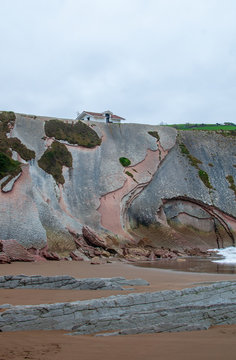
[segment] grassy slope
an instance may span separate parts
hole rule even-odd
[[[207,124],[174,124],[172,125],[168,125],[168,126],[176,128],[178,130],[198,130],[215,131],[222,131],[220,130],[227,131],[236,131],[236,125],[225,125]]]

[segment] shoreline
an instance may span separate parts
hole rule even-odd
[[[209,330],[174,333],[164,333],[120,336],[115,337],[73,336],[64,335],[66,331],[43,331],[7,332],[0,333],[0,359],[9,360],[21,360],[25,359],[40,360],[64,360],[70,354],[70,360],[84,359],[113,360],[133,358],[139,360],[145,357],[149,360],[158,358],[168,360],[174,358],[178,360],[185,358],[197,359],[201,358],[206,360],[226,358],[230,360],[235,358],[236,344],[235,340],[236,330],[236,325],[211,327]],[[19,262],[0,266],[1,275],[21,274],[32,275],[60,275],[64,274],[73,276],[78,278],[123,276],[127,278],[142,278],[150,282],[149,286],[136,287],[133,291],[127,290],[122,291],[112,290],[49,290],[27,289],[0,289],[0,304],[7,303],[14,305],[24,305],[81,300],[104,297],[112,295],[139,292],[150,292],[162,290],[179,289],[206,284],[210,282],[229,280],[236,280],[236,274],[222,274],[190,273],[152,268],[141,268],[134,265],[120,262],[115,262],[108,264],[93,265],[83,262],[48,262],[39,263],[23,263]]]

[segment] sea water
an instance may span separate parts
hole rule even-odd
[[[192,256],[174,259],[158,259],[154,261],[131,263],[134,265],[141,267],[155,268],[172,270],[176,271],[208,273],[227,274],[236,274],[236,247],[230,247],[223,249],[209,249],[209,252],[214,252],[208,257],[202,257]]]
[[[226,247],[228,248],[220,249],[212,249],[208,251],[213,251],[218,255],[222,256],[224,258],[220,259],[216,259],[212,260],[212,262],[222,264],[235,264],[236,266],[236,247]]]

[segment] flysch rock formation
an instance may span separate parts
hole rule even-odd
[[[123,286],[146,286],[150,284],[142,279],[132,279],[128,280],[123,277],[105,278],[88,278],[78,279],[71,276],[66,275],[56,276],[43,276],[39,275],[27,276],[22,274],[20,275],[6,275],[0,277],[0,288],[6,288],[13,289],[17,288],[42,289],[63,289],[86,290],[124,290]]]
[[[0,331],[49,330],[73,330],[75,334],[79,335],[84,334],[95,334],[110,333],[111,335],[171,331],[178,331],[202,329],[206,329],[213,325],[226,324],[236,324],[236,281],[231,282],[218,282],[210,285],[180,290],[173,290],[154,292],[113,296],[91,300],[61,303],[51,304],[19,306],[3,305],[0,314]]]
[[[45,123],[49,118],[16,114],[16,121],[8,136],[17,138],[29,149],[35,151],[36,157],[23,165],[21,175],[13,179],[0,191],[0,240],[15,239],[27,249],[31,248],[40,249],[53,242],[74,243],[74,236],[81,234],[83,226],[87,226],[97,233],[105,244],[104,248],[118,247],[122,244],[129,243],[145,246],[162,247],[174,249],[200,248],[204,250],[210,248],[235,245],[236,236],[236,209],[235,194],[226,177],[230,175],[236,180],[236,168],[235,137],[200,131],[192,131],[178,132],[171,127],[134,124],[121,124],[89,123],[90,128],[97,132],[101,140],[101,145],[93,148],[88,148],[61,141],[72,155],[73,163],[71,168],[63,166],[64,184],[57,183],[52,176],[39,167],[38,161],[54,140],[45,136]],[[207,187],[198,175],[198,169],[192,165],[189,159],[179,148],[183,142],[190,154],[201,162],[199,166],[208,176],[212,188]],[[131,165],[125,168],[119,162],[119,157],[126,157],[131,161]],[[159,139],[150,135],[149,131],[158,133]],[[15,151],[14,156],[20,158]]]

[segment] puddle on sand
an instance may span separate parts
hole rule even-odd
[[[168,259],[159,259],[155,261],[141,262],[132,263],[132,265],[141,267],[154,268],[165,269],[177,271],[192,272],[208,273],[227,274],[236,274],[236,264],[230,264],[216,263],[211,261],[219,260],[219,257],[202,258],[200,257],[184,257],[186,258]]]

